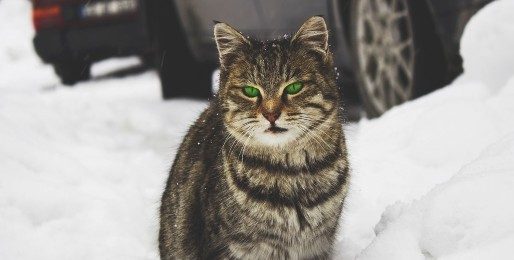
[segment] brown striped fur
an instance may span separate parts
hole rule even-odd
[[[266,42],[261,42],[247,38],[224,23],[215,24],[215,36],[220,56],[221,69],[219,94],[190,129],[179,149],[171,170],[162,199],[160,218],[159,246],[162,259],[329,259],[348,184],[348,165],[344,134],[342,130],[342,115],[339,90],[336,86],[331,54],[328,49],[328,33],[323,17],[312,17],[306,21],[293,37]],[[297,94],[289,96],[283,92],[286,85],[297,80],[303,83],[303,90]],[[264,117],[266,113],[280,114],[275,125],[288,131],[275,133],[268,131],[271,123]],[[256,98],[248,98],[241,92],[244,85],[258,86],[262,95]]]

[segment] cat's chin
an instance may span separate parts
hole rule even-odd
[[[262,146],[266,146],[281,147],[286,146],[290,144],[296,140],[297,136],[293,131],[288,129],[276,127],[277,128],[269,128],[260,133],[257,133],[254,138]]]
[[[277,126],[271,127],[269,125],[258,127],[252,132],[246,135],[241,135],[238,131],[234,131],[233,128],[228,127],[227,129],[232,136],[241,144],[248,147],[254,147],[259,149],[266,148],[286,148],[290,146],[298,143],[298,139],[301,135],[301,131],[293,127],[288,126],[284,127]]]

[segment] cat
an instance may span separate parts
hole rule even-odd
[[[308,19],[292,37],[263,42],[246,37],[225,23],[217,22],[213,28],[220,61],[220,87],[217,95],[189,130],[177,152],[161,201],[160,216],[159,247],[161,259],[329,259],[332,253],[335,235],[348,187],[349,167],[344,136],[340,93],[337,86],[332,57],[328,47],[328,31],[323,17],[316,16]]]

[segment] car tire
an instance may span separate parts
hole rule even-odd
[[[90,77],[90,73],[91,63],[87,62],[83,62],[70,60],[68,61],[62,61],[54,63],[53,66],[55,72],[60,79],[62,84],[68,86],[72,86],[80,81],[88,80]]]
[[[350,30],[350,38],[353,54],[353,60],[355,68],[354,74],[361,99],[366,113],[369,118],[378,117],[392,107],[403,103],[415,97],[423,95],[440,86],[445,74],[445,63],[441,48],[431,22],[431,18],[423,5],[416,3],[421,1],[398,0],[394,1],[384,0],[353,0],[351,5]]]
[[[215,68],[214,64],[203,62],[197,62],[188,45],[186,36],[179,20],[173,1],[167,0],[159,0],[153,3],[156,5],[152,7],[154,20],[153,23],[157,50],[156,65],[159,75],[161,83],[162,97],[165,99],[180,97],[207,98],[211,96],[212,73]]]

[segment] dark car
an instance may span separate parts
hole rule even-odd
[[[393,106],[424,94],[453,80],[462,70],[459,52],[459,42],[465,25],[472,15],[491,0],[264,0],[112,0],[104,1],[58,0],[35,0],[34,18],[37,31],[35,41],[36,49],[43,60],[52,63],[63,81],[73,82],[87,76],[90,62],[110,56],[151,53],[155,53],[164,99],[179,96],[209,96],[212,70],[217,66],[217,56],[212,34],[213,20],[225,21],[248,35],[264,40],[277,38],[294,32],[303,21],[314,15],[324,15],[331,33],[331,46],[340,75],[340,81],[346,97],[358,92],[368,116],[373,117],[380,115]],[[87,11],[90,5],[103,5],[108,6],[117,3],[124,7],[124,11],[117,14],[103,12]],[[47,18],[44,14],[53,12],[48,6],[60,6],[60,18]],[[66,80],[69,75],[74,80]]]
[[[137,0],[116,0],[100,1],[66,0],[33,0],[33,22],[36,32],[33,42],[37,53],[44,61],[53,65],[56,73],[65,85],[72,85],[78,81],[89,78],[91,64],[95,61],[115,56],[136,55],[147,57],[152,51],[152,42],[144,2]]]

